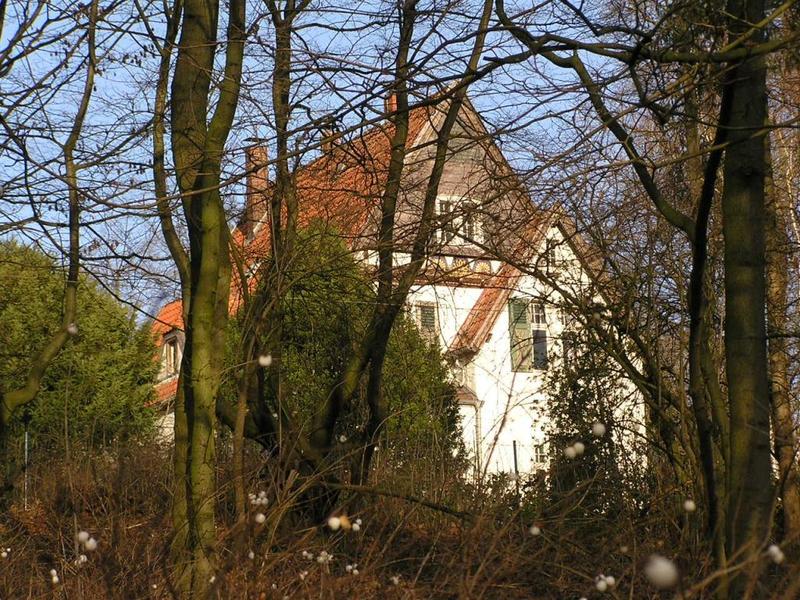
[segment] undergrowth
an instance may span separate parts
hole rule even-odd
[[[236,522],[229,471],[218,470],[218,540],[213,592],[217,598],[255,599],[314,598],[384,599],[491,598],[503,599],[658,598],[711,598],[718,578],[699,529],[699,514],[685,509],[683,497],[670,490],[653,489],[647,507],[632,502],[608,515],[580,504],[590,488],[607,484],[601,480],[584,481],[554,507],[547,494],[547,475],[523,483],[497,477],[480,485],[431,458],[426,465],[391,465],[391,458],[378,462],[371,486],[356,493],[343,489],[333,514],[340,520],[315,524],[297,513],[295,503],[305,485],[294,473],[279,472],[273,462],[253,453],[250,457],[249,498],[246,521]],[[128,445],[124,452],[83,452],[73,449],[69,456],[38,457],[29,471],[27,502],[20,489],[0,522],[0,598],[139,599],[171,598],[168,558],[171,538],[170,504],[172,484],[169,449],[153,444]],[[752,597],[790,600],[800,597],[798,559],[788,550],[779,565],[765,549],[756,561],[736,566],[755,579]],[[654,553],[673,562],[680,575],[680,583],[668,591],[658,591],[644,572]],[[76,538],[82,530],[99,542],[91,552]]]

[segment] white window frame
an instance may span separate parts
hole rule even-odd
[[[532,456],[532,461],[534,465],[543,467],[547,466],[549,462],[548,451],[546,442],[534,442]]]
[[[164,336],[161,351],[161,376],[165,379],[175,376],[179,373],[182,356],[182,350],[180,340],[176,333],[170,333]]]
[[[442,195],[436,198],[436,214],[439,219],[439,230],[438,241],[443,245],[453,244],[454,240],[456,245],[467,245],[482,244],[485,240],[483,220],[477,209],[478,204],[474,201],[467,197],[454,195]],[[469,229],[473,230],[470,235]]]

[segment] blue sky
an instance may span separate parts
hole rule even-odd
[[[80,184],[85,197],[82,251],[86,267],[108,285],[148,312],[174,293],[173,270],[162,243],[154,214],[150,167],[150,143],[146,128],[152,111],[157,55],[141,15],[146,15],[151,29],[159,36],[164,29],[160,3],[121,2],[100,24],[98,39],[99,72],[88,118],[77,159],[86,162],[108,153],[98,164],[82,171]],[[64,245],[64,200],[63,167],[59,147],[71,126],[81,85],[85,46],[80,29],[68,3],[63,3],[64,17],[44,32],[58,41],[21,59],[1,83],[4,94],[0,99],[1,114],[25,147],[8,138],[0,148],[0,169],[5,192],[0,202],[0,222],[29,217],[33,202],[53,226],[29,226],[12,233],[57,255],[53,248]],[[301,151],[316,144],[319,134],[316,119],[335,114],[343,129],[378,118],[386,85],[391,81],[397,30],[395,14],[387,2],[314,3],[299,21],[295,41],[297,69],[294,88],[293,141],[305,160],[314,155]],[[533,170],[575,141],[581,118],[577,94],[554,85],[570,79],[540,64],[531,62],[500,68],[474,86],[469,95],[510,160],[521,171]],[[233,182],[224,190],[231,209],[231,221],[242,204],[240,179],[244,166],[244,149],[249,138],[273,138],[269,81],[273,35],[262,4],[254,2],[249,6],[250,41],[247,48],[242,95],[236,124],[231,134],[226,174]],[[481,5],[471,0],[451,5],[443,16],[443,2],[422,3],[412,62],[417,65],[413,84],[419,94],[435,91],[437,80],[455,77],[462,70]],[[529,19],[532,29],[548,27],[574,33],[573,25],[557,20],[547,4]],[[490,34],[486,56],[497,57],[519,52],[519,45],[503,33]],[[542,198],[571,192],[550,184],[542,186]],[[11,2],[8,21],[18,20],[23,3]],[[5,48],[14,29],[6,26],[0,47]],[[33,92],[22,93],[32,80],[42,83]],[[35,40],[27,40],[20,47],[30,47]],[[69,61],[57,68],[68,54]]]

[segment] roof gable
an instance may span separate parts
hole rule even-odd
[[[487,340],[494,325],[503,310],[512,291],[518,283],[522,275],[518,269],[508,264],[504,265],[487,285],[471,309],[467,317],[460,327],[453,341],[448,349],[448,353],[456,357],[475,354]]]
[[[183,329],[182,301],[178,299],[171,302],[163,306],[159,311],[152,325],[151,330],[154,335],[161,336],[175,329]]]
[[[531,259],[539,250],[550,227],[557,227],[582,268],[593,281],[605,281],[604,272],[597,252],[591,252],[591,247],[580,234],[574,222],[558,211],[554,210],[544,219],[529,229],[529,238],[519,245],[516,256],[511,256],[494,277],[490,280],[461,325],[447,352],[454,357],[467,356],[477,353],[486,341],[523,275],[523,271],[513,265],[522,265]]]

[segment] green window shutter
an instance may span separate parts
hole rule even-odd
[[[435,306],[429,305],[419,305],[419,321],[421,330],[426,333],[435,334],[436,330],[436,313]]]
[[[516,298],[509,299],[509,320],[510,348],[513,371],[526,371],[530,370],[532,362],[532,356],[531,335],[529,315],[529,304],[527,300]]]

